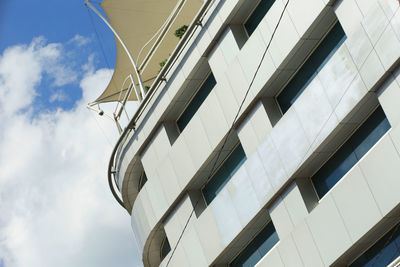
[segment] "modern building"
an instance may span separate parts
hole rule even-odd
[[[129,213],[144,266],[300,266],[400,266],[400,13],[398,0],[182,0],[182,9],[176,13],[176,2],[171,0],[105,0],[102,4],[111,24],[135,59],[141,46],[164,24],[159,32],[166,32],[161,41],[145,52],[150,55],[145,69],[131,67],[122,45],[117,41],[117,60],[115,73],[109,87],[94,104],[116,100],[139,98],[140,106],[121,135],[111,157],[108,174],[111,188],[118,201]],[[173,31],[186,24],[188,28],[181,39],[174,37]],[[126,76],[131,77],[131,85],[121,87]],[[142,14],[140,18],[127,14],[133,9]],[[160,12],[161,16],[145,14],[143,10]],[[163,58],[168,58],[161,70],[158,64]],[[123,91],[112,89],[114,83]],[[149,90],[139,91],[147,85]]]

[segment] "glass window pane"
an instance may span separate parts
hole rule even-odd
[[[339,22],[338,21],[328,34],[311,55],[295,75],[291,81],[287,85],[277,97],[277,101],[281,109],[282,113],[285,113],[301,94],[305,89],[308,85],[314,78],[318,72],[325,64],[341,45],[346,38],[345,34]]]
[[[167,237],[165,237],[164,241],[161,248],[161,259],[164,259],[170,251],[171,249],[169,242]]]
[[[232,176],[238,169],[243,163],[247,159],[243,149],[240,143],[219,168],[204,187],[202,190],[203,195],[207,204],[209,204],[222,189]]]
[[[353,134],[342,146],[311,178],[318,195],[321,198],[343,177],[380,138],[390,129],[390,125],[381,107],[378,107],[370,116]]]
[[[312,178],[313,183],[317,193],[320,198],[322,198],[342,177],[357,163],[357,159],[354,154],[350,145],[344,144],[323,166]]]
[[[357,158],[361,159],[380,138],[390,129],[390,125],[381,107],[379,107],[365,122],[357,131],[352,137],[351,139]]]
[[[216,81],[214,76],[211,72],[202,85],[196,93],[189,104],[188,105],[185,110],[177,121],[178,129],[182,132],[183,130],[197,111],[201,105],[207,97],[215,85]]]
[[[396,258],[400,256],[400,248],[396,242],[400,236],[400,228],[398,224],[391,230],[381,238],[370,248],[366,251],[353,262],[349,267],[355,267],[378,266],[386,266],[396,259]]]
[[[279,241],[279,239],[273,224],[272,221],[265,226],[230,264],[231,267],[252,267],[256,265],[260,261],[263,256],[267,254],[270,249]]]
[[[265,15],[271,7],[275,0],[261,0],[260,2],[254,10],[245,23],[244,26],[249,36],[252,34],[264,17]]]

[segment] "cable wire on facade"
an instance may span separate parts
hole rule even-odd
[[[266,55],[282,19],[285,11],[290,1],[291,0],[287,0],[287,1],[282,11],[278,21],[273,31],[270,39],[264,51],[260,61],[258,65],[250,83],[243,98],[236,114],[231,125],[229,130],[224,138],[224,142],[219,150],[208,178],[207,179],[208,181],[213,173],[217,163],[230,134],[232,131],[243,106],[257,75]],[[175,245],[167,262],[166,267],[168,266],[173,256],[182,237],[188,225],[190,220],[193,215],[198,204],[201,198],[199,198],[196,202],[189,216]]]

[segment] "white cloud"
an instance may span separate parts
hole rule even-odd
[[[68,98],[68,96],[60,89],[58,90],[57,90],[49,97],[49,101],[50,103],[57,102],[62,102],[67,100]]]
[[[82,36],[82,35],[77,34],[67,42],[71,43],[75,43],[75,44],[80,47],[85,45],[89,43],[91,40],[90,38]]]
[[[75,107],[67,111],[60,109],[51,113],[45,112],[31,116],[32,103],[40,88],[44,75],[52,75],[44,64],[58,64],[62,70],[68,69],[60,63],[59,59],[64,48],[61,44],[46,44],[43,39],[36,39],[28,46],[17,46],[7,49],[0,58],[0,140],[0,230],[0,255],[6,267],[66,266],[70,267],[137,266],[139,262],[135,247],[128,214],[116,202],[109,191],[106,176],[106,169],[112,147],[103,135],[114,142],[117,138],[115,127],[112,123],[104,119],[99,120],[102,131],[85,106],[109,81],[112,71],[104,69],[88,72],[80,83],[83,93],[83,98],[77,102]]]

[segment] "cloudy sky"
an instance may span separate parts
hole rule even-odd
[[[94,100],[107,84],[112,74],[113,52],[103,54],[83,1],[60,1],[42,0],[34,1],[12,0],[0,0],[0,194],[0,267],[72,266],[77,267],[140,266],[133,234],[130,227],[130,216],[114,200],[108,188],[106,176],[109,157],[118,135],[115,126],[109,121],[88,110],[85,105]],[[95,26],[108,47],[112,52],[112,35],[95,19]]]

